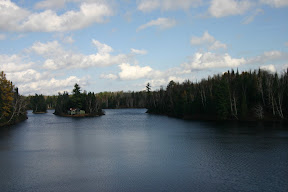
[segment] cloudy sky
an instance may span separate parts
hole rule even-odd
[[[27,95],[36,93],[41,94],[52,95],[65,90],[71,91],[75,83],[79,83],[83,90],[95,92],[129,90],[139,91],[144,89],[147,82],[152,83],[152,89],[157,89],[161,84],[165,87],[170,80],[182,82],[187,79],[195,82],[214,74],[222,73],[232,68],[240,71],[261,68],[280,73],[288,66],[288,0],[139,0],[46,0],[42,1],[26,0],[0,0],[0,71],[4,71],[9,79],[19,88],[21,94]]]

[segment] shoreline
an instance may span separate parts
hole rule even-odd
[[[13,121],[5,123],[0,124],[0,128],[7,127],[18,124],[19,123],[23,122],[29,118],[26,116],[24,117],[22,117]]]
[[[34,114],[43,114],[47,113],[47,111],[45,112],[31,112]]]
[[[165,116],[179,119],[191,121],[196,121],[215,122],[229,122],[248,123],[255,123],[259,122],[264,123],[274,123],[287,124],[288,126],[288,120],[286,119],[269,118],[259,119],[225,119],[227,120],[220,119],[214,116],[193,115],[189,115],[179,116],[172,115],[160,113],[150,112],[147,109],[146,113],[150,114],[157,115]]]
[[[81,114],[75,115],[61,114],[57,114],[53,113],[54,115],[62,117],[73,117],[77,118],[92,117],[99,117],[106,114],[103,113],[101,114]]]

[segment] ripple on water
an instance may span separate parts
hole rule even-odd
[[[145,109],[119,109],[115,110],[105,110],[106,115],[94,118],[69,118],[54,116],[52,111],[39,115],[28,113],[29,119],[5,132],[0,132],[0,191],[119,191],[288,191],[288,186],[286,178],[288,178],[288,132],[284,130],[267,129],[257,125],[233,124],[220,124],[209,122],[185,121],[163,116],[147,114]]]

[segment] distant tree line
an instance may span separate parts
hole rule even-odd
[[[79,94],[79,93],[75,94],[74,89],[71,96],[68,92],[61,93],[57,96],[53,95],[54,96],[45,96],[36,94],[32,96],[28,96],[28,102],[29,100],[28,108],[34,112],[44,112],[48,109],[56,109],[58,97],[62,97],[63,103],[67,102],[67,106],[78,108],[82,108],[85,109],[87,105],[84,97],[88,98],[88,99],[92,98],[91,102],[97,101],[97,106],[103,109],[131,108],[146,108],[146,95],[147,95],[145,91],[135,92],[125,92],[121,91],[115,92],[111,92],[89,93],[85,91]],[[58,108],[59,106],[59,100],[58,102]],[[79,103],[76,106],[75,103]]]
[[[127,108],[145,108],[146,106],[146,93],[145,91],[135,92],[126,92],[121,91],[117,92],[101,92],[96,94],[96,97],[100,102],[103,109],[108,109]]]
[[[47,105],[47,109],[55,109],[57,102],[57,96],[53,95],[54,96],[44,96],[46,105]]]
[[[239,73],[233,70],[227,72],[222,75],[216,75],[208,78],[196,83],[186,81],[180,84],[172,81],[167,85],[166,89],[162,88],[156,91],[150,91],[150,85],[147,85],[147,103],[148,113],[153,113],[164,114],[177,117],[196,119],[246,120],[279,120],[288,118],[288,70],[279,76],[277,73],[273,74],[259,69],[260,70]]]
[[[29,102],[30,100],[30,106],[33,111],[33,113],[36,113],[47,112],[47,104],[45,99],[43,95],[41,93],[40,95],[36,94],[34,95],[36,96],[30,96]]]
[[[46,109],[55,109],[57,101],[57,96],[55,95],[51,96],[47,96],[40,94],[39,96],[37,93],[34,95],[27,96],[28,106],[27,104],[27,109],[29,110],[33,110],[33,112],[44,112],[48,110]],[[40,108],[38,107],[41,106]]]
[[[27,101],[25,97],[21,96],[18,92],[18,88],[15,88],[15,87],[11,81],[7,80],[5,73],[3,72],[4,71],[0,72],[0,126],[10,125],[26,119],[27,119],[26,109],[27,103]]]

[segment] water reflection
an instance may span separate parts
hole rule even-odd
[[[0,183],[1,191],[116,191],[288,191],[288,184],[284,178],[288,178],[288,150],[288,131],[270,128],[265,125],[203,122],[185,121],[169,117],[145,114],[145,109],[122,109],[120,110],[106,110],[106,115],[96,118],[77,119],[54,116],[50,110],[47,114],[36,115],[29,112],[29,119],[25,122],[0,132]]]

